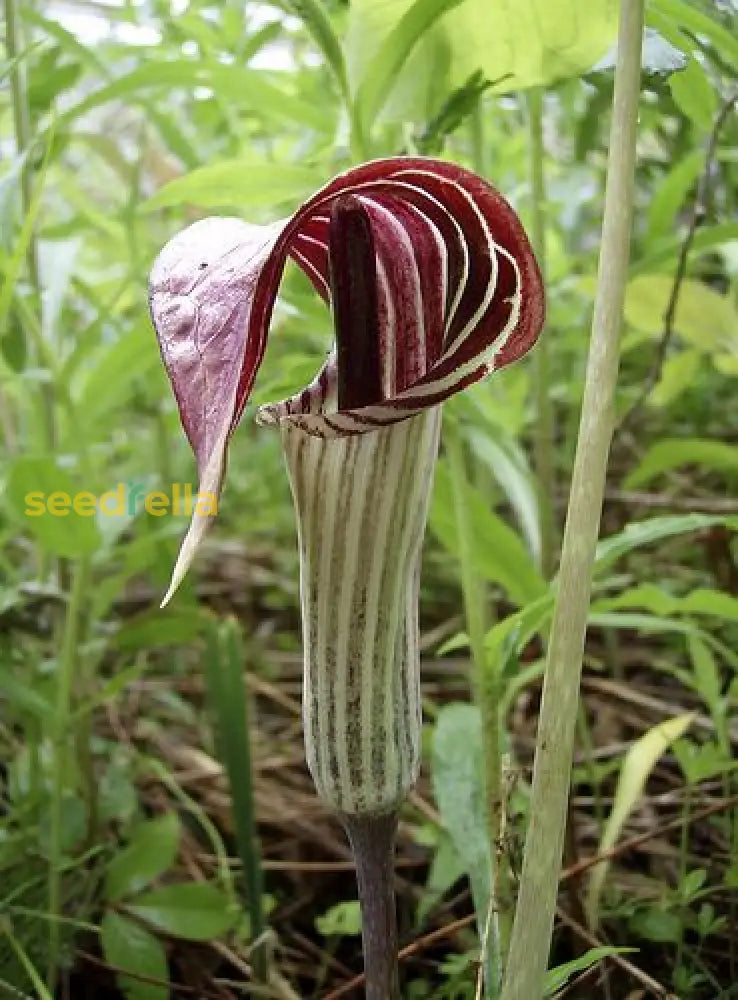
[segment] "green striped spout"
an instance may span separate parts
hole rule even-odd
[[[421,719],[417,607],[420,556],[438,441],[440,411],[437,407],[402,422],[360,434],[325,439],[307,433],[286,419],[280,424],[297,518],[301,566],[301,602],[304,652],[303,717],[307,761],[319,795],[339,812],[354,815],[385,813],[397,807],[416,780],[419,768]]]

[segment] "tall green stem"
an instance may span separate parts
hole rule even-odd
[[[540,339],[533,354],[533,370],[536,413],[534,458],[537,480],[541,530],[541,567],[544,576],[549,580],[554,570],[555,533],[553,507],[555,495],[554,445],[555,435],[554,414],[550,390],[550,347],[548,338],[544,335]],[[529,170],[532,211],[531,222],[531,235],[534,248],[545,285],[546,273],[546,248],[545,244],[546,202],[542,116],[542,92],[539,87],[528,92],[529,156]]]
[[[591,577],[602,506],[608,454],[612,437],[614,402],[619,362],[620,333],[631,229],[643,19],[643,0],[622,0],[602,235],[591,343],[568,512],[564,535],[558,590],[549,647],[534,766],[531,806],[518,905],[514,923],[503,1000],[539,1000],[549,953],[561,862],[580,676],[591,587]]]
[[[17,154],[21,155],[28,150],[30,142],[30,122],[28,108],[25,62],[23,58],[18,58],[22,51],[22,42],[18,17],[17,0],[4,0],[4,9],[6,29],[6,50],[11,69],[9,73],[15,137]],[[31,203],[31,182],[29,164],[25,162],[22,172],[22,200],[24,217]],[[32,284],[38,289],[38,275],[36,241],[32,236],[29,244],[28,263]]]
[[[81,560],[73,567],[72,584],[68,599],[60,652],[57,665],[55,710],[52,725],[53,750],[49,815],[49,860],[48,883],[49,946],[47,984],[53,989],[58,972],[59,961],[61,898],[62,814],[72,692],[78,662],[82,612],[88,572],[87,561]]]
[[[500,708],[502,694],[498,664],[488,663],[485,645],[485,622],[484,593],[473,567],[473,533],[467,505],[467,478],[462,444],[458,428],[447,421],[444,430],[444,442],[451,469],[456,517],[461,582],[465,614],[472,659],[472,685],[475,701],[481,716],[483,748],[486,815],[492,872],[490,902],[491,916],[487,938],[488,970],[488,989],[493,996],[498,996],[505,951],[511,924],[511,898],[509,873],[503,846],[505,821],[501,753]],[[486,914],[478,914],[481,932],[485,927]]]

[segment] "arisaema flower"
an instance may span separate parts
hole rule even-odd
[[[455,165],[431,159],[403,157],[370,162],[338,176],[288,219],[269,226],[251,226],[236,218],[209,218],[191,225],[164,247],[151,274],[151,312],[184,427],[197,459],[201,493],[219,493],[224,477],[228,442],[243,413],[266,348],[271,315],[288,256],[300,266],[333,313],[336,343],[315,380],[288,400],[259,408],[257,420],[280,427],[298,523],[304,656],[303,711],[307,761],[319,792],[342,816],[355,854],[362,907],[367,996],[371,1000],[396,1000],[399,996],[391,858],[397,808],[418,775],[421,725],[417,607],[420,552],[438,444],[440,405],[446,398],[522,356],[533,345],[543,322],[543,289],[535,259],[517,216],[501,195],[477,176]],[[210,519],[196,511],[181,549],[166,602],[185,574]]]
[[[419,560],[438,441],[440,402],[521,356],[534,344],[543,320],[543,290],[536,262],[518,217],[503,197],[483,180],[461,167],[433,159],[401,157],[368,162],[333,179],[290,218],[268,226],[252,226],[236,218],[207,218],[192,225],[168,242],[153,267],[150,288],[151,312],[184,427],[197,459],[201,493],[221,490],[229,441],[242,415],[265,351],[271,316],[287,257],[297,262],[334,314],[335,346],[314,381],[291,398],[259,409],[257,420],[281,429],[298,522],[304,654],[303,712],[308,763],[320,794],[343,814],[380,814],[394,810],[416,778],[419,762],[420,707],[417,608]],[[196,513],[183,543],[166,600],[181,582],[209,520]]]

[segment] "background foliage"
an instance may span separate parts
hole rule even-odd
[[[122,483],[167,491],[195,476],[147,316],[146,277],[156,251],[177,229],[210,210],[266,222],[290,213],[305,195],[357,159],[408,151],[445,156],[476,169],[506,193],[545,250],[549,323],[535,356],[445,407],[454,442],[438,464],[422,588],[428,767],[400,830],[402,940],[423,942],[404,964],[407,997],[474,997],[478,955],[474,905],[483,928],[490,862],[479,773],[485,744],[476,703],[499,702],[509,774],[510,832],[504,847],[514,881],[527,803],[527,780],[551,598],[549,552],[556,552],[578,419],[599,237],[617,4],[500,0],[285,0],[281,3],[51,3],[5,0],[5,58],[0,64],[0,745],[0,996],[50,995],[56,984],[78,996],[160,1000],[171,995],[236,996],[249,987],[251,961],[269,961],[271,996],[334,996],[359,967],[355,906],[341,834],[314,799],[301,760],[296,550],[290,501],[276,434],[253,427],[250,407],[232,448],[228,486],[206,552],[169,609],[157,610],[186,519],[138,512],[116,517],[26,516],[29,490],[102,493]],[[626,304],[623,373],[586,661],[552,993],[583,976],[582,995],[625,996],[632,989],[691,998],[729,996],[738,975],[738,817],[733,757],[738,661],[737,477],[738,251],[735,100],[738,76],[735,5],[704,0],[650,0],[643,70],[635,231]],[[288,270],[254,404],[282,397],[313,375],[330,340],[330,319],[297,270]],[[202,680],[217,656],[229,681],[209,686],[214,704],[245,688],[252,694],[253,783],[244,768],[235,828],[215,742]],[[255,802],[264,865],[238,822]],[[482,629],[471,672],[462,608]],[[243,649],[213,623],[229,615],[242,623]],[[263,920],[267,928],[266,960],[248,944]],[[237,844],[246,863],[247,905],[242,908]],[[617,845],[607,868],[581,862]],[[459,544],[461,508],[474,545]],[[604,942],[636,950],[628,954],[597,951]]]

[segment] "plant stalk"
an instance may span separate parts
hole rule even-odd
[[[249,691],[244,679],[244,659],[238,624],[233,620],[222,625],[212,624],[208,630],[206,674],[210,698],[216,718],[218,751],[226,769],[233,806],[236,842],[243,869],[243,882],[250,923],[250,937],[254,945],[252,962],[256,978],[263,983],[268,979],[268,957],[262,940],[265,928],[263,905],[263,873],[254,799],[254,789],[249,720]]]
[[[379,816],[361,815],[343,815],[342,819],[354,856],[362,918],[362,931],[366,992],[366,1000],[400,1000],[396,907],[394,887],[394,847],[397,824],[397,812]]]
[[[444,444],[448,456],[452,478],[463,602],[472,660],[471,684],[475,703],[480,713],[482,731],[485,810],[491,870],[486,970],[487,989],[490,995],[497,997],[501,983],[501,972],[511,924],[511,903],[510,880],[504,845],[505,811],[502,774],[500,719],[500,707],[502,696],[498,664],[489,664],[485,647],[486,624],[485,619],[484,592],[473,566],[473,532],[466,501],[467,478],[462,443],[458,427],[447,420],[444,429]],[[487,914],[477,914],[480,935],[484,932]]]
[[[26,74],[24,59],[18,58],[22,51],[22,41],[16,0],[4,0],[4,9],[6,30],[5,35],[6,52],[11,69],[9,74],[16,148],[17,154],[21,156],[28,150],[30,143],[30,121],[28,108]],[[21,176],[21,193],[24,218],[28,211],[32,198],[30,169],[29,162],[24,162]],[[39,285],[36,242],[32,235],[28,250],[28,265],[32,284],[38,291]]]
[[[49,851],[48,890],[49,940],[47,986],[54,988],[59,969],[60,923],[62,904],[62,815],[65,784],[67,745],[73,685],[77,670],[83,609],[88,576],[88,563],[83,559],[74,564],[71,590],[69,594],[57,666],[55,711],[52,723],[52,781],[49,806]]]
[[[533,372],[536,415],[534,454],[541,532],[541,569],[545,579],[550,579],[554,571],[555,536],[553,503],[555,495],[554,443],[555,439],[555,420],[550,391],[550,358],[549,341],[545,334],[539,340],[533,355]],[[545,240],[546,218],[546,201],[542,115],[542,92],[540,88],[534,88],[528,92],[529,160],[530,190],[532,207],[531,226],[532,241],[545,287],[546,275],[546,251]]]
[[[535,756],[530,813],[520,888],[502,1000],[540,1000],[550,947],[563,844],[580,679],[594,559],[600,521],[609,449],[612,437],[615,394],[619,362],[621,322],[628,263],[632,215],[643,22],[643,0],[622,0],[600,259],[591,340],[569,506],[564,535],[558,590],[548,653]]]

